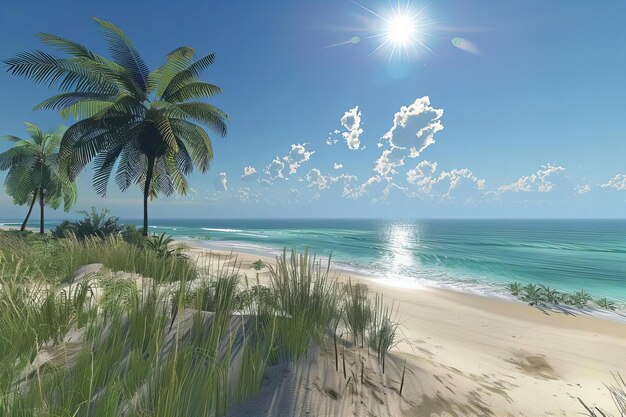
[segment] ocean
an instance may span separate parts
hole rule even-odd
[[[283,248],[300,250],[307,249],[323,258],[332,255],[333,265],[345,270],[371,275],[398,285],[409,286],[429,285],[470,292],[506,295],[505,284],[512,282],[543,284],[564,291],[574,291],[584,289],[596,297],[606,297],[626,303],[626,220],[412,220],[408,221],[347,219],[217,220],[153,220],[150,231],[184,237],[206,239],[205,246],[254,253],[279,253]]]
[[[505,284],[513,282],[542,284],[563,291],[586,290],[595,297],[607,297],[622,303],[626,303],[626,220],[406,220],[322,219],[253,220],[249,219],[199,219],[187,220],[153,219],[149,230],[154,233],[166,233],[181,238],[202,239],[206,247],[254,253],[280,253],[283,248],[301,250],[307,248],[322,259],[332,254],[333,265],[345,270],[372,276],[400,286],[417,286],[426,285],[497,296],[506,296]],[[136,220],[125,222],[141,223]]]

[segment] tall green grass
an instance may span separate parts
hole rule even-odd
[[[62,260],[63,268],[34,267],[33,260],[21,261],[19,254],[37,257],[29,248],[29,236],[1,235],[0,267],[0,416],[75,417],[221,416],[236,403],[252,398],[260,388],[266,368],[281,363],[294,363],[331,332],[336,339],[339,324],[345,321],[351,292],[338,285],[329,268],[306,251],[300,254],[283,252],[270,272],[270,286],[252,285],[242,277],[236,264],[197,267],[193,260],[177,256],[163,256],[115,238],[42,240]],[[389,328],[381,298],[369,301],[365,288],[359,286],[357,301],[368,308],[359,335],[362,344],[367,336],[370,344],[388,352]],[[71,277],[79,266],[97,262],[112,270],[139,274],[146,278],[142,286],[122,275],[102,275],[71,283]],[[7,258],[5,242],[19,251]]]
[[[330,277],[330,257],[325,268],[315,257],[309,257],[308,249],[301,254],[291,253],[289,259],[285,250],[278,259],[275,267],[270,267],[271,288],[275,298],[275,310],[278,317],[277,342],[281,349],[281,353],[287,360],[294,360],[304,355],[312,342],[320,343],[331,321],[338,313],[339,290],[336,280]]]

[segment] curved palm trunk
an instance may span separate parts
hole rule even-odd
[[[44,234],[44,196],[43,189],[40,188],[39,192],[40,200],[40,234]]]
[[[152,179],[155,159],[151,157],[148,157],[148,166],[146,175],[146,179],[144,187],[144,209],[143,234],[144,238],[148,236],[148,199],[150,192],[150,187]]]
[[[39,189],[36,189],[34,192],[32,201],[31,202],[29,209],[25,218],[21,226],[20,231],[24,231],[28,222],[30,216],[32,212],[35,202],[36,202]]]

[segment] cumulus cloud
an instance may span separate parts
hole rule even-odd
[[[534,191],[543,193],[552,192],[555,186],[549,178],[554,175],[566,170],[563,167],[550,164],[545,164],[536,173],[526,176],[520,177],[519,179],[512,183],[500,186],[496,189],[498,194],[508,192],[530,192]]]
[[[606,183],[602,184],[601,185],[602,188],[613,188],[617,190],[626,190],[626,174],[617,174]]]
[[[343,174],[335,176],[322,174],[320,170],[316,168],[312,168],[306,175],[304,179],[308,183],[307,187],[317,190],[318,192],[329,189],[334,184],[342,182],[343,186],[342,196],[347,197],[352,193],[352,186],[357,181],[357,177],[353,175]]]
[[[333,168],[336,170],[342,169],[343,168],[343,164],[339,163],[334,163]]]
[[[438,109],[431,107],[428,95],[415,100],[410,106],[402,106],[399,111],[395,113],[392,127],[381,138],[380,143],[389,145],[392,150],[396,149],[406,151],[410,158],[417,158],[427,148],[435,143],[434,135],[443,130],[443,125],[441,119],[444,113],[444,109]]]
[[[227,174],[224,172],[220,172],[217,176],[216,180],[216,184],[219,190],[224,192],[228,190],[227,183]]]
[[[357,198],[368,193],[370,188],[377,184],[384,185],[382,199],[389,195],[391,189],[404,189],[392,180],[398,172],[400,167],[405,166],[407,158],[417,158],[427,148],[435,143],[434,135],[444,129],[441,121],[444,111],[431,106],[429,97],[425,96],[417,99],[408,106],[402,106],[399,111],[394,114],[392,126],[379,140],[378,148],[383,148],[379,157],[375,160],[373,170],[375,174],[351,193],[351,198]]]
[[[342,125],[347,131],[341,133],[349,149],[354,150],[358,150],[361,146],[360,137],[363,132],[361,125],[361,113],[357,105],[355,107],[344,113],[340,121]]]
[[[270,164],[267,165],[263,171],[266,177],[258,181],[270,186],[275,180],[286,180],[290,176],[296,174],[301,165],[310,160],[315,151],[307,149],[308,144],[304,143],[305,144],[292,144],[289,152],[284,157],[275,157]]]
[[[307,144],[305,143],[303,144],[292,144],[290,152],[282,159],[286,161],[289,166],[289,174],[292,175],[296,173],[300,165],[310,160],[311,156],[316,152],[306,149]]]
[[[485,187],[485,181],[479,178],[470,170],[466,168],[460,169],[453,169],[449,171],[437,171],[438,163],[425,160],[417,164],[416,167],[407,171],[407,182],[417,186],[417,192],[421,194],[432,194],[441,189],[442,197],[451,197],[452,191],[456,189],[464,180],[473,185],[478,190],[483,190]]]
[[[253,166],[248,166],[244,167],[243,175],[241,177],[242,180],[247,181],[253,180],[256,177],[257,171]]]
[[[575,190],[576,194],[585,194],[591,191],[591,186],[588,184],[580,184],[582,185],[577,185],[575,186]]]

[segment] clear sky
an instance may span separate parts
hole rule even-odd
[[[166,54],[180,45],[193,46],[200,55],[215,51],[218,59],[202,78],[223,87],[224,92],[211,102],[230,114],[229,133],[225,140],[214,135],[214,161],[209,172],[190,177],[193,192],[184,197],[162,199],[151,204],[151,217],[622,217],[626,216],[626,5],[623,0],[583,1],[507,0],[458,0],[412,1],[404,13],[406,3],[380,0],[315,0],[231,1],[188,0],[168,1],[28,1],[4,0],[0,5],[0,58],[7,59],[24,50],[45,49],[35,37],[36,32],[49,32],[80,42],[105,55],[107,48],[91,16],[113,21],[127,33],[152,69],[162,63]],[[35,105],[56,91],[0,71],[0,134],[25,135],[24,120],[49,128],[63,122],[53,111],[31,111]],[[142,217],[141,196],[138,187],[121,194],[112,181],[107,199],[99,198],[91,188],[91,172],[81,173],[77,209],[108,206],[118,217]],[[0,198],[0,219],[23,217],[26,207],[14,207],[4,193]],[[404,17],[389,23],[394,10]],[[51,212],[50,217],[63,218],[64,212]]]

